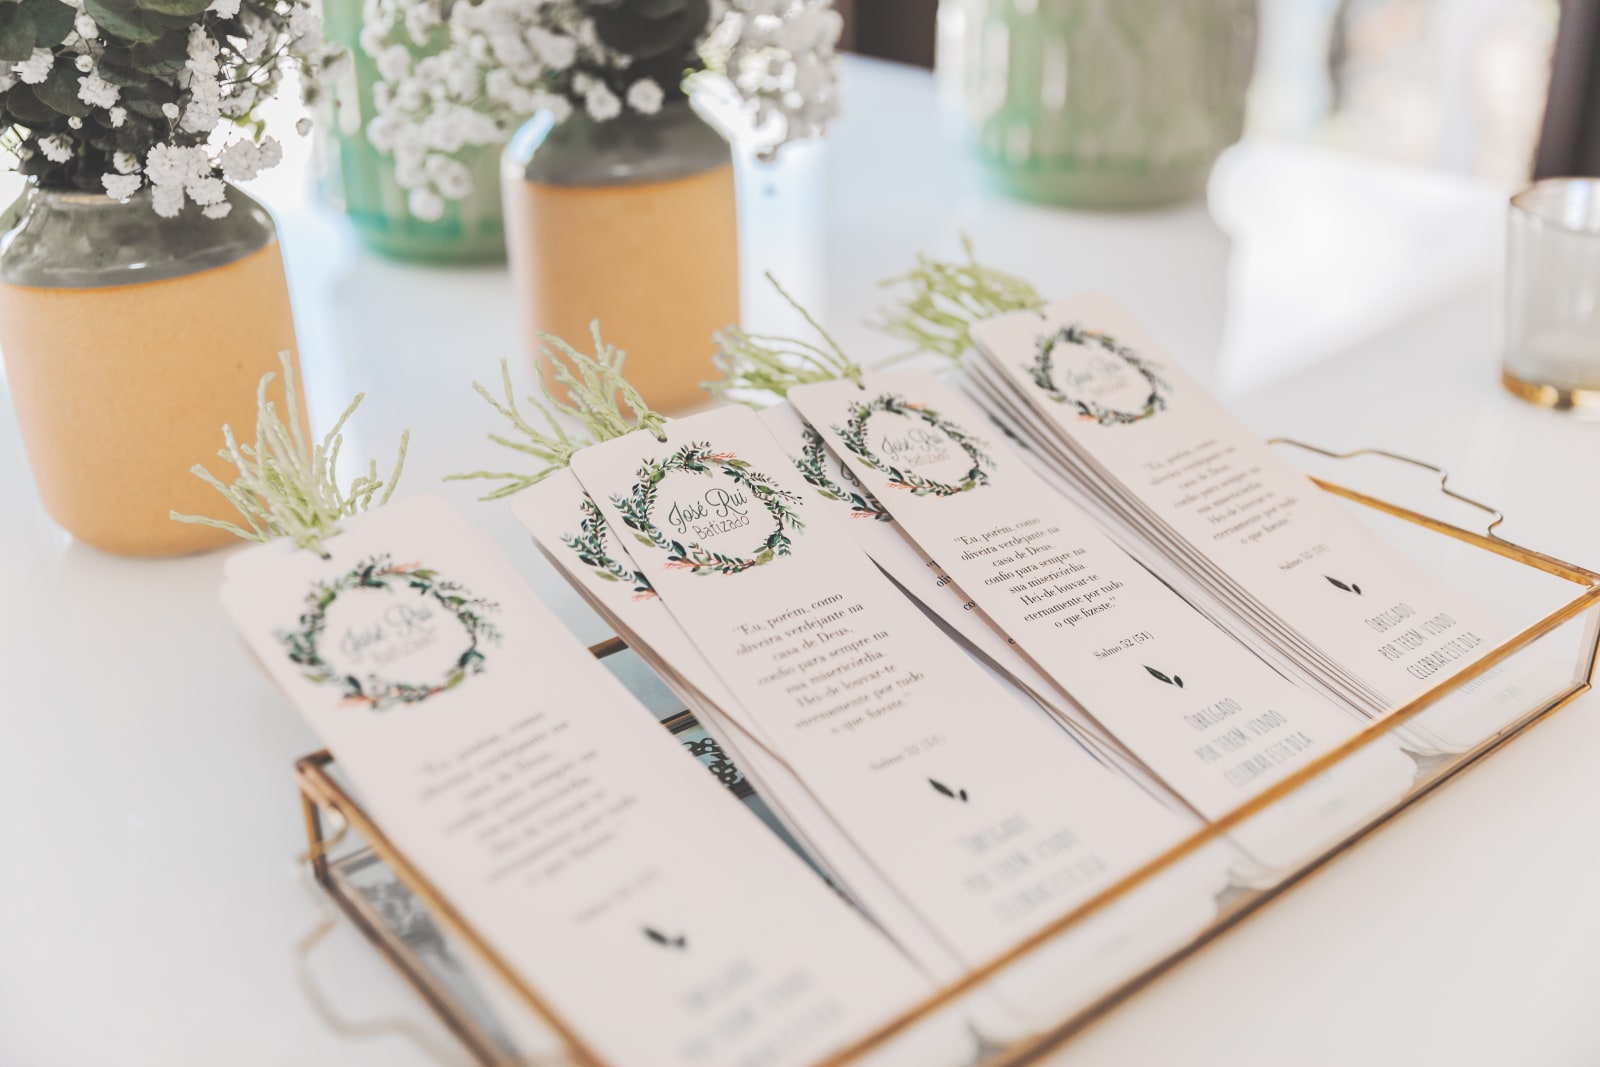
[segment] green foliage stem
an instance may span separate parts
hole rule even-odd
[[[906,274],[885,280],[882,287],[905,286],[905,293],[880,310],[880,319],[870,325],[912,346],[899,358],[930,352],[958,366],[971,346],[970,326],[1009,311],[1041,309],[1046,302],[1027,281],[978,263],[969,237],[961,237],[966,262],[942,261],[919,253],[916,267]]]
[[[503,483],[480,499],[488,501],[510,497],[569,465],[573,454],[583,448],[642,429],[665,441],[665,417],[649,409],[639,392],[621,375],[626,353],[603,340],[598,320],[590,325],[596,354],[589,356],[553,334],[541,333],[542,349],[557,383],[566,388],[567,398],[557,397],[541,374],[538,380],[543,399],[528,398],[549,429],[542,429],[530,422],[519,407],[506,359],[500,363],[503,400],[498,400],[480,383],[472,382],[474,390],[516,431],[518,439],[490,432],[489,441],[538,460],[542,465],[531,471],[474,471],[448,475],[444,480],[491,480]],[[580,433],[568,433],[562,417],[583,427]]]
[[[389,502],[403,470],[410,432],[402,433],[394,470],[387,480],[379,478],[375,461],[369,463],[367,471],[341,490],[335,473],[343,442],[342,429],[365,397],[358,393],[317,447],[309,447],[299,419],[294,364],[288,352],[280,352],[289,417],[286,424],[267,395],[268,385],[277,376],[269,372],[258,384],[256,437],[253,444],[239,443],[230,425],[222,428],[225,445],[217,454],[238,469],[238,477],[229,485],[198,463],[191,472],[217,490],[238,512],[246,525],[219,519],[170,512],[172,520],[222,529],[251,542],[263,543],[276,537],[289,537],[298,548],[322,551],[323,540],[339,533],[341,520]]]
[[[771,273],[765,276],[777,291],[804,319],[820,339],[821,344],[780,336],[751,334],[732,324],[714,335],[717,348],[714,363],[724,376],[720,381],[703,383],[703,387],[719,400],[754,404],[758,397],[765,403],[784,398],[790,388],[801,385],[847,378],[860,384],[862,368],[850,359],[814,317],[785,291]]]

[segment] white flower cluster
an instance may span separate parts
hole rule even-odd
[[[727,78],[749,109],[766,154],[770,155],[787,142],[821,135],[839,113],[837,43],[842,31],[842,19],[827,0],[738,0],[721,32],[705,49],[709,69]]]
[[[374,90],[376,113],[365,131],[376,150],[393,157],[397,183],[408,192],[408,208],[420,219],[438,218],[446,200],[460,200],[472,191],[472,178],[460,155],[465,149],[500,144],[519,123],[546,108],[565,120],[575,101],[601,122],[620,113],[622,104],[603,81],[585,73],[585,69],[613,67],[621,59],[602,47],[574,0],[491,0],[449,4],[447,22],[445,0],[366,0],[360,47],[374,60],[381,80]],[[448,44],[432,54],[416,54],[441,25],[447,28]],[[577,100],[551,88],[558,82],[568,82]]]
[[[633,59],[605,46],[581,0],[366,0],[361,47],[374,61],[381,79],[374,92],[376,111],[365,132],[377,150],[394,158],[396,183],[408,191],[408,208],[420,219],[438,218],[447,200],[460,200],[472,191],[471,175],[459,157],[467,149],[501,144],[522,122],[543,110],[562,123],[579,109],[594,122],[608,122],[627,112],[655,115],[675,89],[646,74],[630,75]],[[776,142],[817,134],[837,112],[835,45],[841,26],[830,0],[720,0],[697,43],[706,56],[701,62],[724,74],[762,125],[781,125]],[[425,49],[443,26],[446,44],[428,53]]]
[[[243,181],[276,164],[283,157],[280,142],[262,135],[253,120],[256,106],[276,93],[288,64],[327,75],[339,55],[324,44],[320,20],[307,0],[271,0],[268,5],[243,6],[240,0],[213,0],[189,28],[181,71],[147,76],[172,87],[176,100],[130,118],[129,109],[141,106],[122,100],[124,80],[101,70],[102,61],[127,66],[127,41],[97,24],[83,0],[62,0],[74,10],[73,31],[55,48],[38,48],[23,62],[0,65],[0,93],[17,84],[42,85],[64,63],[77,72],[77,99],[89,109],[87,117],[68,116],[65,129],[44,133],[0,125],[0,142],[20,162],[41,155],[48,163],[67,165],[75,182],[99,180],[109,198],[123,200],[148,187],[155,212],[165,217],[175,217],[190,200],[213,219],[229,213],[224,180]],[[144,156],[117,146],[137,146]]]

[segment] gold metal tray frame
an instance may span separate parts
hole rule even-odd
[[[1425,764],[1410,792],[1392,807],[1270,888],[1246,891],[1225,901],[1216,920],[1196,938],[1046,1030],[982,1058],[980,1067],[1017,1067],[1030,1063],[1312,873],[1395,816],[1590,689],[1600,642],[1600,574],[1502,540],[1494,532],[1503,515],[1450,489],[1444,470],[1379,449],[1336,454],[1282,438],[1275,443],[1294,445],[1333,459],[1375,454],[1434,472],[1442,494],[1493,516],[1486,533],[1479,534],[1318,477],[1310,480],[1327,492],[1578,586],[1571,598],[1481,658],[1370,725],[1353,738],[1125,878],[1023,942],[852,1045],[818,1062],[814,1067],[850,1067],[1017,962],[1176,865],[1185,858],[1301,788],[1357,750],[1406,723],[1477,678],[1564,627],[1583,626],[1570,684],[1557,688],[1477,748]],[[310,846],[308,856],[315,878],[390,959],[483,1064],[505,1063],[496,1041],[471,1017],[361,897],[336,876],[329,853],[353,829],[427,908],[434,919],[475,953],[568,1047],[571,1063],[591,1067],[609,1067],[500,957],[491,943],[470,926],[443,895],[413,866],[331,772],[332,754],[324,750],[298,760],[295,768]],[[597,657],[610,656],[628,647],[615,637],[590,648]],[[686,712],[666,722],[671,729]]]

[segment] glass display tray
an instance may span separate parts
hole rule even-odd
[[[1305,449],[1313,464],[1341,463],[1392,485],[1380,496],[1310,474],[1313,483],[1339,500],[1407,557],[1512,626],[1515,634],[1480,659],[1364,728],[1358,735],[1130,875],[1042,931],[816,1067],[865,1064],[973,997],[995,996],[1034,967],[1060,967],[1064,953],[1075,953],[1089,984],[1062,994],[1060,1008],[1002,1047],[985,1047],[973,1067],[1011,1067],[1033,1061],[1419,800],[1589,689],[1600,639],[1600,575],[1506,541],[1495,534],[1501,515],[1451,490],[1442,469],[1374,449],[1338,455],[1289,441],[1278,442]],[[329,752],[305,756],[295,766],[310,846],[307,857],[316,880],[410,982],[481,1063],[610,1067],[594,1057],[392,845],[347,786]],[[1325,843],[1299,867],[1266,887],[1231,886],[1218,897],[1215,918],[1203,926],[1146,945],[1140,937],[1150,913],[1140,911],[1163,886],[1177,886],[1219,839],[1257,819],[1270,819],[1288,804],[1317,804],[1317,783],[1355,753],[1412,725],[1475,723],[1485,739],[1464,751],[1420,759],[1410,791],[1342,839]],[[696,758],[787,840],[762,801],[664,686],[618,638],[590,649],[643,699]],[[1415,495],[1424,476],[1434,516],[1391,502]],[[1462,512],[1492,516],[1484,534],[1468,528]]]

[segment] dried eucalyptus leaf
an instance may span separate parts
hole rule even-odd
[[[130,53],[131,63],[136,70],[146,75],[161,78],[174,77],[185,68],[188,57],[187,53],[188,33],[181,31],[174,31],[153,42],[145,42],[134,45]]]
[[[85,0],[85,11],[105,30],[115,36],[134,42],[156,41],[166,32],[167,26],[159,20],[154,12],[142,9],[132,0]]]
[[[181,17],[187,22],[202,14],[209,6],[211,0],[135,0],[136,6],[145,11]]]
[[[45,81],[34,87],[34,91],[40,101],[58,114],[77,117],[87,116],[92,108],[79,98],[79,85],[83,77],[74,69],[57,64]]]
[[[23,62],[32,55],[38,33],[36,22],[30,13],[19,4],[0,4],[0,62]]]
[[[35,48],[51,48],[63,42],[73,29],[75,11],[71,6],[58,0],[21,0],[19,7],[33,19],[36,29]]]

